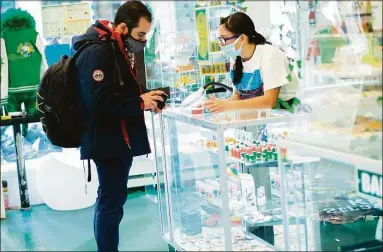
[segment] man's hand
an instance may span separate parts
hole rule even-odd
[[[159,107],[154,108],[152,111],[153,112],[156,114],[160,113],[165,109],[167,108],[166,104],[165,107],[162,109],[157,108]]]
[[[141,95],[141,97],[144,103],[144,110],[154,110],[156,107],[157,109],[157,102],[159,101],[163,101],[163,98],[160,96],[165,93],[162,91],[154,90],[156,91],[151,91],[147,93]]]
[[[213,113],[224,112],[229,110],[229,105],[230,101],[219,99],[218,99],[214,96],[212,96],[209,100],[204,103],[204,106],[208,111]]]

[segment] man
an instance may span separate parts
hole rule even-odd
[[[134,54],[144,49],[146,41],[146,35],[151,27],[152,16],[144,4],[139,1],[128,1],[118,8],[113,25],[107,21],[98,21],[88,29],[84,35],[77,37],[73,47],[77,50],[86,42],[97,40],[108,42],[112,40],[115,50],[106,42],[107,46],[98,43],[87,46],[80,54],[76,61],[77,81],[80,95],[79,100],[83,117],[87,124],[87,129],[83,137],[81,147],[81,160],[93,159],[97,167],[99,181],[98,196],[94,218],[94,229],[98,250],[111,252],[118,251],[119,237],[119,225],[123,216],[123,206],[127,199],[127,181],[133,157],[150,153],[150,148],[144,118],[143,110],[160,111],[157,107],[157,101],[163,101],[160,91],[148,91],[138,83]]]

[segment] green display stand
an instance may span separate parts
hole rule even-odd
[[[346,41],[344,37],[333,35],[329,29],[324,29],[326,30],[321,30],[319,33],[318,40],[320,51],[321,59],[321,63],[324,64],[332,63],[335,56],[336,49],[345,45]]]

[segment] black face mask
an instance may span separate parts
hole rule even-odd
[[[146,45],[147,41],[140,41],[136,40],[129,35],[124,35],[123,34],[122,39],[127,50],[131,53],[137,53],[143,50]]]

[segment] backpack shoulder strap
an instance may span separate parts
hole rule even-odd
[[[85,42],[82,46],[81,44],[80,48],[73,54],[72,58],[77,58],[83,50],[89,46],[94,44],[107,45],[113,42],[107,41],[93,40]]]

